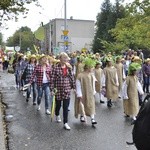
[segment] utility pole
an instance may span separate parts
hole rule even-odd
[[[51,20],[49,20],[49,52],[48,50],[49,54],[52,52],[51,49]]]
[[[66,7],[67,3],[66,5],[66,0],[64,0],[64,28],[63,32],[64,36],[64,51],[67,52],[68,50],[68,32],[69,32],[67,28],[67,5]]]
[[[64,0],[64,30],[67,30],[67,11],[66,0]]]

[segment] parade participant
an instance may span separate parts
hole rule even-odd
[[[77,77],[79,73],[83,72],[84,68],[83,70],[84,67],[83,60],[84,59],[83,56],[77,56],[77,62],[75,66],[75,77]]]
[[[100,62],[96,62],[95,69],[94,70],[94,74],[96,78],[97,81],[95,83],[95,87],[96,91],[99,95],[100,101],[100,103],[104,103],[104,101],[102,99],[102,93],[101,92],[102,88],[102,84],[103,70],[102,71]]]
[[[145,65],[144,63],[142,68],[143,74],[143,89],[145,92],[145,87],[146,89],[146,93],[149,93],[150,77],[150,58],[147,58],[145,62]]]
[[[3,61],[1,55],[0,57],[0,72],[4,71],[3,70]]]
[[[26,66],[24,59],[24,55],[22,53],[18,53],[17,56],[17,61],[15,62],[14,60],[13,64],[15,67],[15,71],[16,83],[16,87],[20,89],[18,90],[21,90],[23,86],[23,82],[22,77],[21,79],[24,70]]]
[[[106,58],[106,66],[103,70],[104,74],[104,78],[102,86],[106,89],[106,90],[107,106],[110,107],[112,107],[112,101],[116,101],[118,97],[118,88],[119,84],[118,79],[117,70],[113,65],[113,60],[110,58]]]
[[[138,79],[138,80],[142,85],[143,81],[143,74],[142,67],[141,67],[136,71],[136,75]],[[135,56],[134,56],[132,60],[132,62],[137,63],[141,66],[142,64],[142,59],[139,58],[141,57]],[[139,102],[140,107],[141,106],[143,102],[143,98],[142,95],[139,94],[139,93],[138,91]]]
[[[71,129],[69,125],[68,124],[68,109],[70,101],[70,99],[71,89],[75,89],[75,85],[74,76],[72,74],[72,69],[68,63],[68,62],[70,59],[66,53],[65,52],[61,52],[59,57],[60,61],[61,62],[59,62],[53,66],[51,77],[51,81],[50,88],[53,95],[55,87],[57,91],[55,98],[56,96],[56,107],[55,111],[56,119],[57,122],[61,122],[60,114],[61,104],[63,101],[63,119],[64,127],[66,130],[70,130]]]
[[[31,78],[29,83],[31,84],[35,81],[34,80],[36,76],[37,92],[38,95],[37,100],[38,107],[37,109],[39,112],[40,108],[41,100],[43,95],[43,91],[44,91],[45,97],[45,113],[48,115],[52,114],[51,113],[49,110],[50,106],[50,87],[49,89],[50,79],[51,69],[47,64],[48,60],[47,62],[47,57],[46,55],[42,55],[39,59],[39,63],[34,70],[34,71]]]
[[[78,75],[76,81],[76,89],[77,97],[75,101],[75,116],[77,119],[79,114],[80,116],[80,120],[81,122],[85,122],[86,120],[86,116],[87,116],[91,117],[91,121],[92,125],[97,124],[97,122],[95,120],[95,100],[94,96],[96,92],[95,93],[95,88],[94,83],[96,79],[94,77],[92,73],[92,69],[95,65],[95,64],[94,60],[90,59],[91,58],[86,58],[84,61],[84,71],[79,74]]]
[[[118,79],[119,83],[119,87],[118,88],[119,92],[118,97],[121,98],[122,89],[123,79],[124,81],[126,77],[125,74],[124,70],[123,65],[121,62],[121,58],[122,57],[118,56],[116,58],[116,64],[114,66],[117,70]]]
[[[141,67],[138,63],[132,63],[129,67],[129,73],[126,79],[126,80],[123,85],[122,96],[123,98],[124,112],[126,116],[130,116],[132,119],[131,125],[132,124],[133,124],[136,119],[137,113],[138,115],[139,108],[138,95],[138,91],[142,96],[144,93],[142,89],[142,87],[136,75],[136,71]]]
[[[29,59],[29,62],[27,66],[24,71],[23,75],[25,76],[25,84],[28,84],[29,83],[32,76],[34,70],[36,66],[37,60],[36,61],[36,56],[35,55],[31,55]],[[36,78],[34,78],[32,83],[30,87],[27,89],[27,91],[26,95],[27,93],[26,102],[28,102],[30,97],[31,91],[31,86],[33,91],[32,94],[33,92],[33,105],[36,105],[36,92],[37,94],[36,87]]]

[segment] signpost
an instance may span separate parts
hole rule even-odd
[[[68,35],[69,31],[67,30],[63,30],[64,40],[64,51],[67,52],[68,50],[68,39],[69,41]]]

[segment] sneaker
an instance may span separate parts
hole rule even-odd
[[[36,102],[33,102],[33,105],[36,105]]]
[[[59,124],[61,121],[61,120],[60,116],[56,116],[56,120]]]
[[[93,119],[91,119],[91,121],[92,125],[94,125],[98,123]]]
[[[108,102],[107,100],[107,107],[112,107],[112,103],[110,99]]]
[[[69,125],[67,124],[69,123],[65,123],[64,126],[64,127],[66,130],[70,130],[71,129]]]
[[[30,93],[29,97],[31,98],[32,97]]]
[[[45,113],[48,115],[52,114],[51,113],[47,108]]]
[[[80,120],[81,122],[85,122],[85,118],[82,116],[81,115]]]
[[[100,100],[100,103],[102,104],[106,103],[102,100]]]
[[[23,96],[25,97],[26,96],[26,92],[23,92]]]
[[[29,102],[29,100],[30,99],[26,98],[26,102]]]
[[[41,109],[39,104],[37,110],[38,111]]]

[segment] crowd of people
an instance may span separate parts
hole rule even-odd
[[[64,52],[61,53],[57,56],[41,54],[42,55],[37,55],[33,54],[28,56],[20,53],[15,54],[12,64],[11,64],[14,70],[16,86],[17,89],[21,90],[25,85],[29,84],[29,86],[24,93],[26,97],[26,102],[30,101],[31,93],[32,95],[33,105],[37,105],[37,110],[40,111],[41,107],[41,102],[44,92],[45,106],[45,112],[47,115],[51,115],[51,111],[52,99],[55,94],[56,103],[55,112],[56,120],[59,124],[61,122],[60,111],[62,105],[63,110],[63,122],[65,130],[69,130],[71,129],[68,123],[68,113],[70,101],[71,91],[72,89],[75,95],[74,112],[76,119],[79,116],[81,122],[87,122],[87,116],[91,118],[91,124],[93,125],[97,124],[95,117],[95,97],[96,93],[99,97],[99,100],[101,104],[107,103],[107,107],[110,108],[112,107],[114,102],[120,100],[118,99],[123,99],[124,116],[132,118],[131,124],[134,124],[139,108],[142,103],[143,93],[149,93],[150,75],[150,58],[145,59],[141,50],[138,54],[135,50],[129,50],[120,55],[115,56],[115,55],[110,53],[101,55],[99,52],[94,54],[75,52],[68,54]],[[104,100],[104,96],[108,100],[106,101]]]

